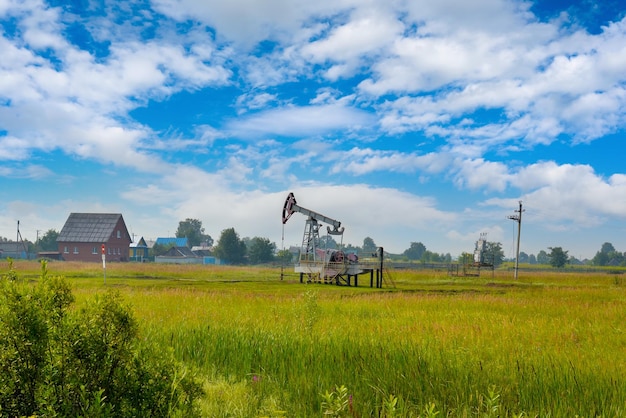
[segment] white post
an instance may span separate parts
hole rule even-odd
[[[102,256],[103,273],[104,279],[104,283],[106,286],[106,259],[105,248],[105,244],[102,244],[101,248]]]

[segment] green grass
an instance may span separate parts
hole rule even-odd
[[[436,411],[442,416],[464,417],[483,416],[619,417],[626,414],[626,310],[625,285],[607,273],[551,272],[527,272],[514,281],[510,272],[485,273],[479,278],[454,278],[435,271],[393,271],[395,286],[379,289],[300,284],[297,275],[287,269],[281,281],[279,269],[206,266],[173,266],[149,264],[108,264],[106,286],[100,264],[49,263],[50,273],[67,276],[80,303],[96,292],[113,288],[119,290],[132,306],[141,326],[142,337],[155,341],[203,377],[207,394],[201,405],[206,416],[241,417],[271,416],[322,417],[323,395],[345,384],[350,397],[345,416],[432,416]],[[36,277],[39,264],[20,262],[15,264],[19,274]]]

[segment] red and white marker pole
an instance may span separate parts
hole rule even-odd
[[[104,279],[104,284],[106,284],[106,259],[105,250],[105,246],[104,242],[101,246],[102,258],[103,271]]]

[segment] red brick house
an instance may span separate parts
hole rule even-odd
[[[123,218],[121,214],[85,213],[71,213],[57,238],[58,250],[62,259],[68,261],[102,262],[101,245],[105,244],[106,261],[128,261],[129,246],[132,241],[129,234]]]

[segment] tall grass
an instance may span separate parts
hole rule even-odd
[[[428,416],[427,410],[446,416],[586,416],[616,417],[626,415],[626,336],[624,287],[607,274],[533,273],[514,281],[509,273],[487,274],[478,279],[451,278],[440,272],[394,272],[395,288],[374,289],[299,284],[294,276],[280,282],[278,270],[187,266],[117,265],[107,270],[107,286],[117,286],[132,305],[142,327],[142,336],[158,343],[205,377],[206,396],[203,406],[206,416],[290,416],[299,417],[322,416],[323,394],[344,385],[350,395],[347,416],[392,416],[387,406],[397,399],[395,416]],[[78,298],[105,287],[96,271],[76,265],[63,274],[72,278]]]
[[[169,325],[161,319],[154,323],[153,334],[164,344],[173,346],[177,356],[201,370],[249,381],[255,376],[283,399],[283,405],[296,416],[310,416],[318,412],[321,393],[343,383],[351,390],[356,411],[363,416],[375,415],[385,396],[392,394],[402,399],[409,409],[417,412],[433,401],[445,413],[465,415],[478,410],[483,395],[493,386],[499,388],[503,414],[525,413],[558,416],[619,416],[626,406],[625,367],[623,351],[626,342],[622,322],[625,305],[620,289],[568,288],[478,293],[403,293],[340,295],[304,286],[300,295],[280,298],[268,295],[208,293],[204,294],[172,292],[194,309],[168,307],[165,300],[157,303],[170,314],[181,310],[180,323]]]

